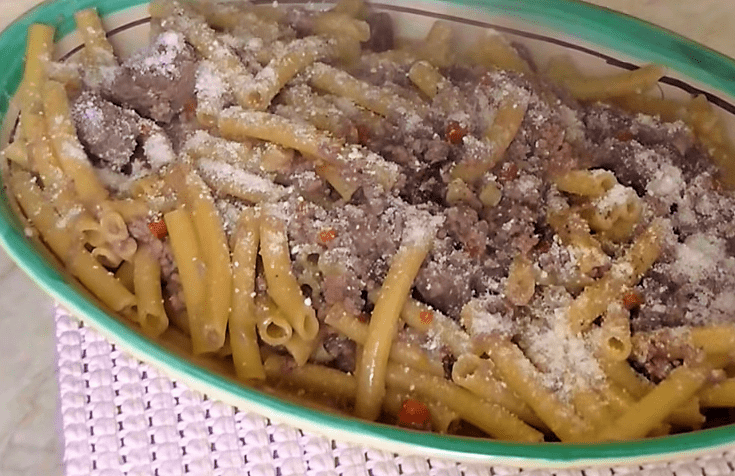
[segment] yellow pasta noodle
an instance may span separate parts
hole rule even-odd
[[[251,208],[247,208],[241,213],[233,240],[232,262],[233,266],[233,281],[232,310],[228,327],[236,373],[239,378],[244,380],[265,378],[256,331],[257,319],[254,299],[256,272],[256,264],[259,242],[259,217],[256,211]]]
[[[108,197],[108,193],[99,180],[77,136],[76,131],[70,117],[68,100],[64,86],[56,81],[47,81],[43,88],[43,107],[50,140],[59,163],[64,172],[72,178],[76,192],[80,200],[89,207],[97,206]]]
[[[244,94],[248,101],[247,105],[250,109],[263,110],[267,108],[273,98],[291,78],[317,60],[329,54],[329,47],[323,40],[313,37],[296,40],[288,46],[286,52],[271,60],[268,65],[255,76],[252,84]]]
[[[293,328],[285,316],[275,307],[270,299],[266,296],[257,296],[254,302],[256,319],[256,323],[258,334],[263,341],[270,345],[275,346],[282,345],[289,341],[293,335]]]
[[[356,385],[354,377],[341,371],[314,364],[308,364],[300,366],[289,365],[289,361],[284,356],[272,355],[265,359],[264,366],[265,372],[269,379],[298,387],[317,394],[325,394],[346,400],[353,400],[356,392]]]
[[[427,96],[430,98],[434,98],[442,88],[447,86],[448,83],[444,77],[427,61],[419,61],[414,63],[409,72],[409,77],[414,84]]]
[[[440,433],[449,433],[452,427],[460,423],[461,420],[459,414],[445,405],[433,400],[428,400],[425,403],[429,411],[433,431]],[[399,414],[403,405],[406,400],[413,397],[409,392],[401,391],[388,386],[384,403],[384,411],[396,416]]]
[[[206,296],[202,325],[207,329],[199,331],[205,339],[200,342],[199,352],[214,352],[223,346],[230,313],[232,294],[232,273],[229,247],[220,216],[216,208],[209,189],[197,174],[184,167],[171,172],[170,178],[175,182],[177,190],[183,197],[190,211],[193,226],[198,239],[204,269]]]
[[[306,341],[314,340],[318,331],[319,325],[313,310],[305,301],[298,284],[291,270],[291,262],[285,226],[277,217],[266,212],[260,222],[260,253],[263,259],[264,269],[269,295],[285,315],[297,335]]]
[[[443,376],[445,373],[443,365],[440,361],[432,359],[417,346],[402,342],[393,342],[390,349],[389,360],[434,375]],[[358,344],[364,345],[368,338],[369,330],[369,324],[358,321],[355,317],[348,314],[341,305],[337,304],[332,307],[326,317],[325,322],[340,331]]]
[[[540,420],[529,406],[516,395],[500,380],[494,374],[492,361],[469,354],[459,356],[452,369],[452,381],[473,393],[490,402],[499,404],[527,423],[537,428],[545,427],[544,423]]]
[[[563,85],[578,99],[591,101],[642,93],[654,86],[665,73],[664,68],[656,65],[645,65],[635,70],[602,77],[583,77],[577,70],[568,57],[554,57],[549,64],[546,71],[549,77]]]
[[[319,132],[315,128],[297,124],[282,117],[263,112],[249,111],[238,108],[230,108],[225,110],[219,120],[219,128],[223,137],[232,140],[239,140],[252,138],[269,141],[279,145],[297,150],[303,154],[326,163],[336,163],[338,159],[338,153],[341,149],[340,144],[328,136]]]
[[[212,347],[210,343],[218,338],[216,332],[210,325],[205,323],[206,301],[206,283],[205,279],[206,271],[205,264],[191,216],[186,208],[180,208],[163,215],[168,230],[172,251],[181,276],[194,352],[198,354],[206,352]]]
[[[47,64],[51,59],[55,29],[50,26],[36,23],[31,25],[28,30],[28,38],[26,46],[25,64],[22,82],[19,93],[21,114],[22,118],[20,131],[23,135],[27,135],[32,126],[25,123],[25,118],[30,115],[36,114],[42,110],[42,88],[47,76],[46,71]]]
[[[660,236],[663,231],[661,223],[655,222],[648,227],[635,241],[626,254],[619,262],[614,263],[612,268],[599,280],[585,289],[575,300],[568,309],[567,313],[571,329],[576,333],[587,329],[592,322],[603,313],[612,302],[620,298],[625,288],[636,284],[659,256],[660,250]]]
[[[731,378],[705,389],[700,394],[701,405],[704,407],[719,407],[730,408],[735,406],[735,379]]]
[[[610,359],[622,361],[627,359],[630,354],[632,348],[630,331],[629,312],[619,303],[611,304],[604,315],[601,330],[601,340],[602,350]]]
[[[508,94],[499,105],[492,123],[485,132],[484,138],[490,149],[489,156],[476,158],[457,163],[450,172],[454,178],[460,178],[469,183],[474,182],[491,169],[501,160],[506,150],[515,137],[526,113],[527,102],[513,94]]]
[[[385,376],[391,345],[395,331],[395,326],[406,300],[416,274],[432,244],[431,238],[425,237],[417,241],[404,243],[393,259],[371,318],[368,335],[362,355],[362,366],[357,370],[358,394],[356,402],[356,413],[363,418],[375,419],[378,415],[385,392]]]
[[[486,66],[523,73],[530,73],[531,69],[526,61],[522,59],[514,47],[499,33],[489,29],[487,32],[479,37],[477,42],[471,50],[470,53],[472,60],[479,64]]]
[[[492,436],[504,440],[533,442],[542,440],[542,434],[524,423],[502,407],[496,404],[489,403],[444,379],[434,376],[427,375],[408,368],[390,364],[386,370],[386,382],[391,386],[406,391],[414,392],[442,403],[458,413],[463,419],[475,425]]]
[[[85,63],[85,75],[88,82],[97,87],[109,80],[112,70],[117,64],[117,60],[112,46],[107,39],[105,30],[99,17],[95,9],[90,8],[76,12],[74,18],[77,26],[77,30],[82,38],[85,46],[83,52]]]
[[[157,336],[164,332],[168,326],[168,318],[164,309],[161,285],[161,266],[148,247],[139,247],[133,259],[134,266],[133,273],[134,286],[137,302],[138,322],[146,333]]]
[[[509,387],[513,391],[531,407],[534,411],[562,441],[584,441],[590,439],[593,429],[589,423],[578,416],[573,409],[560,402],[556,396],[542,386],[531,364],[526,358],[518,347],[511,343],[497,338],[489,338],[487,352],[494,364],[498,374]]]
[[[645,437],[652,430],[666,419],[675,409],[683,404],[688,400],[704,385],[710,370],[706,366],[694,367],[685,365],[672,371],[670,375],[639,401],[631,406],[627,412],[613,422],[600,432],[600,439],[607,440],[625,440]]]
[[[310,68],[310,84],[316,88],[340,96],[348,98],[367,109],[383,116],[390,116],[409,113],[418,106],[386,90],[362,81],[339,69],[317,62]]]

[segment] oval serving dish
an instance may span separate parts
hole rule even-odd
[[[735,425],[641,441],[598,444],[519,444],[415,432],[313,410],[238,384],[232,377],[231,367],[187,355],[172,341],[150,341],[126,322],[107,311],[66,273],[39,243],[28,238],[4,189],[0,193],[0,241],[11,257],[46,291],[78,317],[137,358],[157,366],[171,376],[204,393],[234,405],[301,428],[327,435],[332,439],[348,441],[396,452],[524,467],[576,467],[602,465],[638,464],[693,456],[735,445]],[[643,63],[658,63],[670,69],[661,82],[662,94],[674,98],[703,92],[725,119],[731,130],[735,120],[735,61],[657,27],[617,13],[572,0],[490,0],[404,1],[373,3],[374,7],[391,13],[402,36],[421,38],[437,18],[455,25],[461,41],[473,39],[482,29],[493,28],[528,47],[539,65],[560,52],[571,56],[584,72],[600,73],[631,69]],[[54,24],[58,33],[57,56],[70,57],[79,52],[81,42],[74,30],[73,13],[82,8],[97,7],[114,46],[123,57],[147,42],[149,19],[145,3],[134,0],[47,1],[21,17],[0,34],[0,47],[4,66],[0,74],[0,112],[5,117],[0,143],[7,143],[18,113],[11,100],[21,81],[27,26],[35,22]]]

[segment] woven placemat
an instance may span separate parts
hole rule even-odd
[[[283,476],[298,475],[322,476],[351,475],[448,475],[600,476],[625,475],[666,476],[714,476],[735,474],[735,450],[696,459],[645,466],[550,471],[467,464],[444,460],[402,456],[332,440],[286,425],[274,423],[261,415],[239,410],[225,403],[214,400],[173,380],[127,354],[62,309],[58,307],[55,312],[58,359],[58,371],[64,443],[64,462],[67,475],[132,476],[217,475]]]

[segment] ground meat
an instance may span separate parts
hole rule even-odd
[[[445,211],[446,217],[443,229],[443,232],[462,247],[470,257],[481,259],[487,254],[489,227],[488,223],[484,220],[480,220],[476,211],[466,206],[451,207]]]
[[[342,207],[324,209],[313,204],[302,202],[296,207],[289,222],[289,235],[292,246],[292,253],[303,256],[295,261],[310,259],[315,260],[319,268],[328,279],[323,279],[321,295],[311,296],[317,309],[339,302],[352,312],[360,312],[365,305],[363,292],[379,288],[387,273],[391,258],[398,249],[399,241],[395,238],[401,236],[404,218],[385,198],[376,197],[368,204],[348,204]],[[333,237],[324,240],[321,233],[333,231]]]
[[[644,190],[648,179],[657,164],[645,164],[651,157],[644,151],[653,151],[672,165],[680,169],[685,180],[689,181],[712,167],[711,162],[705,159],[701,146],[695,146],[691,130],[682,123],[663,123],[654,118],[640,114],[636,116],[606,105],[596,104],[585,109],[582,119],[585,125],[585,131],[591,147],[589,151],[590,166],[605,168],[613,171],[622,184],[633,187],[639,192]]]
[[[474,263],[467,253],[459,250],[454,250],[450,240],[446,239],[435,244],[434,249],[418,273],[415,283],[415,287],[422,300],[451,317],[458,318],[463,305],[467,303],[473,295],[472,284],[480,272],[479,267]]]
[[[356,363],[356,343],[349,339],[336,333],[329,333],[324,339],[322,344],[325,350],[333,359],[329,364],[345,372],[354,372]]]
[[[370,27],[371,36],[367,42],[363,43],[364,47],[375,52],[383,52],[394,48],[394,31],[392,17],[386,12],[375,12],[368,15],[365,20]]]
[[[679,329],[666,329],[651,333],[646,336],[635,340],[631,355],[631,362],[656,384],[665,379],[673,369],[679,366],[685,361],[694,361],[698,351],[689,344],[683,331]]]
[[[120,107],[104,99],[93,91],[83,91],[72,104],[71,113],[80,140],[89,153],[117,170],[121,170],[130,160],[137,145],[136,138],[139,133],[139,123],[138,118],[134,111]]]
[[[117,72],[114,79],[105,91],[105,95],[114,102],[136,110],[141,115],[163,123],[168,123],[192,101],[194,89],[196,68],[196,59],[192,48],[186,44],[182,34],[165,30],[154,40],[150,46],[139,51],[124,62]]]

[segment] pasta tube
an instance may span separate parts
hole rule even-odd
[[[543,440],[542,434],[526,424],[499,405],[490,403],[482,399],[442,378],[425,374],[409,368],[391,364],[386,368],[386,382],[391,386],[401,390],[415,393],[442,403],[459,414],[461,418],[475,425],[495,438],[513,441],[538,442]],[[358,399],[360,394],[358,381]]]
[[[135,292],[137,299],[137,308],[138,322],[146,333],[153,336],[157,336],[163,333],[168,326],[168,319],[164,309],[161,284],[161,266],[148,247],[143,246],[138,248],[133,260],[133,280]]]
[[[241,214],[233,240],[233,251],[232,255],[233,269],[233,281],[232,310],[229,322],[229,332],[233,358],[237,377],[243,380],[265,378],[256,331],[257,322],[254,297],[256,273],[256,263],[259,241],[259,217],[254,209],[246,208]]]
[[[189,212],[184,207],[164,214],[164,220],[168,230],[171,246],[181,279],[186,305],[194,353],[199,354],[206,352],[213,347],[212,342],[217,341],[219,337],[211,325],[206,323],[205,318],[206,294],[205,265],[200,248],[200,244]]]
[[[634,404],[621,416],[613,422],[599,434],[601,440],[628,440],[645,437],[652,430],[661,423],[676,409],[693,397],[706,382],[710,370],[705,366],[693,366],[684,365],[672,371],[668,377],[639,401]]]
[[[364,418],[375,419],[379,413],[385,393],[385,374],[398,318],[410,291],[414,279],[433,242],[433,237],[403,244],[394,258],[384,282],[370,321],[368,336],[363,349],[361,367],[357,370],[358,392],[356,403],[356,414]]]
[[[637,284],[643,275],[658,258],[661,250],[660,237],[662,230],[662,223],[654,222],[636,239],[623,258],[618,262],[614,263],[611,269],[605,275],[592,285],[586,287],[582,293],[572,302],[567,311],[570,326],[573,332],[580,332],[586,330],[596,318],[604,312],[612,302],[618,299],[626,288]]]
[[[593,430],[589,423],[582,419],[569,407],[561,403],[554,394],[542,387],[532,365],[516,345],[496,337],[490,337],[486,339],[488,355],[494,363],[497,373],[508,386],[513,391],[531,407],[534,411],[562,441],[585,441],[589,439]]]

